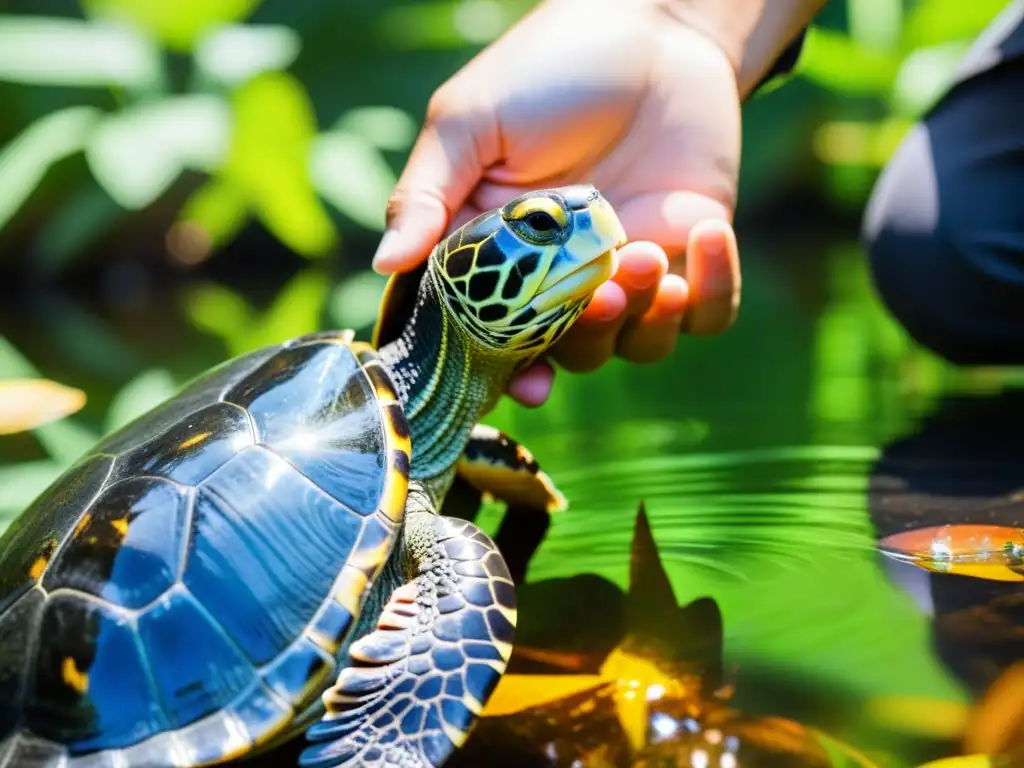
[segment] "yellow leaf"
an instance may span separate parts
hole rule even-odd
[[[986,755],[976,754],[942,759],[921,765],[919,768],[993,768],[993,763],[990,757]]]
[[[51,422],[59,420],[80,410],[86,402],[85,392],[45,379],[12,379],[0,381],[0,434],[12,434],[31,430]]]
[[[597,675],[513,675],[503,676],[483,711],[484,717],[497,717],[509,715],[544,705],[607,684],[605,679]]]
[[[899,731],[904,734],[936,739],[958,740],[962,735],[968,718],[968,708],[964,703],[953,701],[945,701],[913,696],[887,696],[874,699],[867,703],[864,714],[874,722],[887,728]]]

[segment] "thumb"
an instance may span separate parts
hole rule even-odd
[[[373,260],[373,269],[384,274],[412,269],[426,258],[436,243],[444,236],[454,213],[460,209],[480,180],[484,169],[479,148],[486,133],[480,129],[482,119],[464,112],[449,113],[432,103],[427,118],[388,204],[386,213],[387,227]]]

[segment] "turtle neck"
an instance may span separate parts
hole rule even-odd
[[[499,398],[517,362],[513,355],[490,352],[474,343],[451,316],[440,295],[431,269],[424,273],[411,317],[399,338],[381,348],[379,356],[391,372],[410,425],[412,452],[410,479],[422,481],[438,504],[443,497],[453,478],[457,461],[465,448],[470,432],[482,416]]]

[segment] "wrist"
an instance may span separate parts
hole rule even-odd
[[[741,99],[746,99],[758,88],[793,44],[827,0],[652,0],[654,4],[672,18],[710,39],[723,51],[733,68]]]

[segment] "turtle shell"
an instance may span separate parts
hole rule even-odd
[[[412,316],[420,284],[427,268],[427,261],[423,261],[417,268],[410,271],[393,274],[387,282],[372,335],[372,344],[377,349],[399,338],[406,325]]]
[[[371,348],[346,333],[313,334],[244,355],[200,377],[167,402],[103,441],[47,489],[0,538],[0,766],[99,768],[119,766],[184,767],[213,764],[248,753],[301,724],[296,719],[332,681],[340,650],[372,583],[392,551],[404,513],[409,461],[409,429],[389,377]]]

